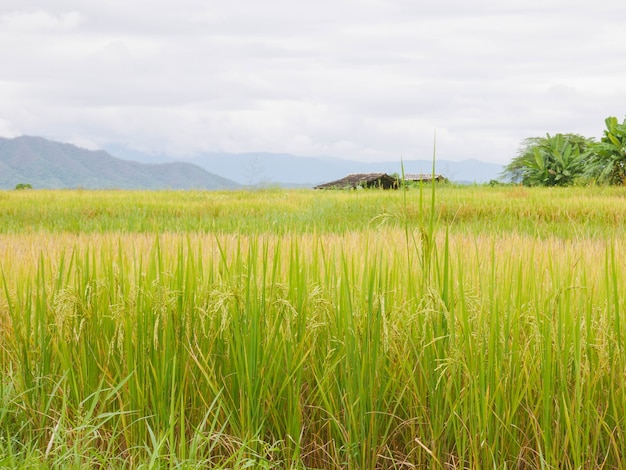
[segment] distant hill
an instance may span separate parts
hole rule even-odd
[[[387,161],[381,162],[361,162],[330,157],[300,157],[288,154],[254,153],[244,154],[205,154],[197,156],[191,161],[204,168],[243,184],[269,184],[274,183],[297,186],[307,185],[311,187],[318,184],[339,179],[351,173],[373,173],[380,172],[401,174],[403,166],[405,173],[432,173],[432,161],[424,160]],[[475,160],[453,161],[437,160],[435,173],[444,175],[450,181],[469,184],[486,182],[499,179],[504,166]]]
[[[401,173],[402,169],[400,158],[396,161],[374,162],[360,162],[331,157],[305,157],[288,154],[264,153],[259,152],[238,154],[220,153],[208,153],[196,155],[185,159],[207,170],[245,185],[277,185],[291,187],[312,187],[318,184],[339,179],[351,173],[368,173],[372,172]],[[436,173],[441,174],[453,182],[472,184],[483,183],[499,179],[503,169],[502,165],[473,160],[455,161],[438,160],[436,164]],[[114,155],[131,160],[146,162],[152,159],[159,161],[167,161],[167,157],[163,155],[152,156],[118,146],[109,149]],[[432,169],[432,160],[407,160],[403,162],[405,173],[430,173]]]
[[[191,163],[176,162],[157,164],[145,164],[115,158],[105,151],[91,151],[69,144],[51,141],[39,137],[24,136],[11,139],[0,138],[0,189],[13,189],[18,183],[30,184],[34,188],[72,188],[81,187],[87,189],[233,189],[240,186],[236,182],[213,174]]]

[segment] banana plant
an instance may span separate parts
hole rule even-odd
[[[626,119],[620,124],[616,117],[607,117],[605,121],[606,128],[603,133],[601,140],[593,145],[593,161],[590,167],[590,174],[597,178],[598,182],[619,185],[626,185]]]
[[[511,177],[512,181],[521,183],[527,186],[565,186],[573,184],[576,179],[583,176],[591,153],[589,148],[591,140],[576,134],[559,134],[552,136],[548,134],[544,137],[529,138],[525,140],[517,156],[505,169],[504,174]]]

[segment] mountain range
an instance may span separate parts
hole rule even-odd
[[[74,188],[81,187],[87,189],[234,189],[240,187],[238,183],[211,173],[190,163],[182,162],[173,162],[157,164],[149,164],[129,161],[117,158],[104,151],[91,151],[69,144],[51,141],[39,137],[24,136],[11,139],[0,138],[0,189],[11,189],[20,184],[29,184],[34,188]]]
[[[335,180],[352,173],[373,173],[380,172],[401,174],[404,167],[404,173],[423,173],[430,174],[432,170],[432,160],[402,160],[377,162],[361,162],[331,157],[305,157],[288,154],[254,152],[256,153],[204,153],[186,157],[185,161],[191,162],[209,171],[235,181],[241,185],[252,186],[275,185],[287,187],[312,187],[318,184]],[[471,159],[461,161],[437,160],[435,171],[453,182],[464,184],[483,183],[500,179],[504,166]],[[111,146],[106,149],[118,157],[141,162],[157,161],[164,162],[173,160],[165,155],[150,155],[118,146]]]
[[[374,162],[360,162],[330,157],[304,157],[288,154],[266,153],[205,153],[191,156],[182,161],[178,161],[166,155],[150,155],[120,146],[109,147],[105,150],[87,150],[74,145],[31,136],[24,136],[11,139],[0,138],[0,189],[11,189],[20,184],[29,184],[35,188],[137,189],[234,189],[246,186],[310,187],[341,178],[351,173],[385,172],[390,173],[432,173],[432,161],[418,160]],[[503,169],[502,165],[482,162],[477,160],[454,161],[437,160],[435,172],[456,183],[482,183],[499,178]]]

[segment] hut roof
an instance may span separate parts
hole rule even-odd
[[[397,187],[397,180],[385,173],[361,173],[357,174],[351,174],[341,179],[316,186],[315,189],[355,189],[359,187],[380,187],[386,189]]]
[[[412,174],[408,173],[410,174],[405,174],[404,177],[405,181],[426,181],[424,182],[432,181],[434,176],[434,181],[441,181],[445,180],[444,176],[438,174],[432,175],[434,174]]]

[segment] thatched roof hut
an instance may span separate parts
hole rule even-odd
[[[435,182],[441,182],[445,181],[445,177],[441,175],[435,174],[436,175],[430,174],[404,174],[404,181],[419,182],[432,182],[434,178]]]
[[[397,189],[398,185],[397,179],[385,173],[364,173],[362,174],[351,174],[341,179],[316,186],[314,189],[347,189],[368,188]]]

